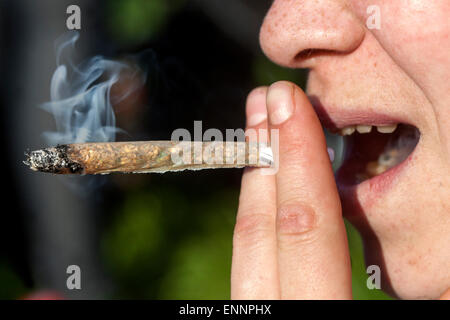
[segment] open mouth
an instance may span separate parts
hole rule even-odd
[[[369,125],[357,125],[347,126],[336,131],[344,137],[345,147],[343,161],[342,165],[337,174],[337,180],[340,185],[356,185],[375,177],[380,176],[392,171],[406,161],[413,152],[417,145],[420,139],[420,133],[418,129],[410,124],[401,124],[379,125],[375,126]]]

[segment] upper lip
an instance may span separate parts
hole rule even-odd
[[[369,109],[369,110],[361,108],[356,109],[338,108],[328,106],[324,107],[316,97],[312,96],[309,99],[317,114],[322,125],[331,132],[334,132],[345,127],[353,125],[359,125],[384,126],[402,123],[416,126],[410,118],[406,115],[401,115],[387,114],[382,112]]]

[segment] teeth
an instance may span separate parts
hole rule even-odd
[[[369,162],[366,167],[366,173],[371,177],[373,177],[381,174],[387,170],[388,168],[387,166],[380,164],[376,161],[371,161],[373,162]]]
[[[397,124],[393,124],[395,125],[385,126],[377,126],[377,131],[381,133],[391,133],[395,131],[397,127]]]
[[[355,132],[355,126],[350,126],[346,127],[342,129],[341,128],[341,132],[340,130],[341,135],[350,135]]]
[[[370,133],[372,129],[372,126],[368,125],[358,125],[357,124],[356,129],[359,133]]]
[[[372,129],[372,125],[355,125],[351,126],[348,126],[341,129],[340,128],[339,134],[344,136],[353,134],[356,131],[361,134],[370,133]],[[393,125],[377,126],[377,131],[381,133],[391,133],[395,131],[397,127],[397,123]]]

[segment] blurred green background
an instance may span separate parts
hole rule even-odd
[[[239,194],[237,190],[220,189],[204,198],[187,198],[185,190],[174,189],[167,185],[162,188],[150,188],[128,195],[123,207],[119,209],[113,222],[105,234],[104,242],[105,254],[111,271],[122,285],[117,293],[117,297],[172,299],[230,299],[230,276],[232,245],[231,241]],[[353,293],[355,299],[385,299],[389,297],[379,290],[369,290],[366,285],[367,276],[364,263],[361,240],[356,230],[347,223],[347,227],[352,263]]]
[[[257,47],[257,30],[270,1],[249,1],[245,11],[249,16],[243,16],[239,22],[235,12],[227,13],[216,1],[110,0],[98,2],[95,20],[100,15],[101,27],[99,33],[104,36],[108,53],[136,52],[149,47],[154,53],[149,73],[147,109],[130,114],[117,113],[119,125],[125,126],[134,138],[168,139],[171,131],[179,127],[191,128],[194,120],[203,119],[204,127],[231,128],[243,127],[245,95],[254,87],[269,84],[278,80],[290,80],[305,88],[306,72],[284,69],[270,62]],[[110,284],[102,298],[177,299],[228,299],[230,294],[230,276],[233,229],[238,201],[241,170],[218,170],[214,172],[180,173],[153,176],[111,176],[102,190],[97,206],[101,212],[97,227],[100,265]],[[41,288],[32,270],[19,270],[7,258],[0,262],[0,299],[21,298],[28,293]],[[389,299],[381,290],[368,290],[361,241],[356,230],[347,223],[348,236],[352,262],[354,299]],[[250,36],[246,34],[247,28],[235,31],[233,24],[247,23]],[[84,10],[84,18],[89,19],[90,11]],[[240,1],[230,1],[230,7]],[[82,33],[81,38],[89,36]]]

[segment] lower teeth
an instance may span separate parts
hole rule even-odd
[[[385,165],[381,164],[380,163],[376,161],[371,161],[373,162],[369,162],[366,167],[366,172],[370,178],[381,174],[390,168]]]

